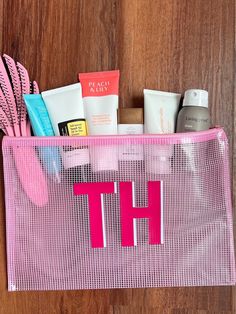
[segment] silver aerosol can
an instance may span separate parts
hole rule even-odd
[[[210,121],[210,117],[208,107],[208,92],[205,90],[195,89],[191,89],[186,91],[184,96],[183,107],[180,111],[178,115],[176,132],[187,132],[200,131],[209,130],[211,122]]]

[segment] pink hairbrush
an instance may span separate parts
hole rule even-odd
[[[30,83],[27,71],[19,62],[16,67],[15,61],[10,57],[4,54],[4,60],[6,63],[10,78],[9,78],[2,58],[0,57],[0,124],[2,126],[4,133],[10,136],[30,136],[30,124],[27,120],[26,108],[23,99],[23,93],[30,93]],[[48,191],[46,178],[39,161],[34,148],[32,147],[13,147],[13,152],[15,164],[22,187],[29,198],[34,204],[41,207],[47,204],[48,200]],[[38,93],[39,91],[37,83],[33,81],[33,92]],[[34,176],[32,176],[32,169],[34,169]]]
[[[1,128],[4,132],[6,135],[10,136],[14,136],[14,132],[11,126],[11,124],[6,114],[2,108],[1,106],[0,109],[0,114]]]
[[[21,135],[18,118],[18,114],[17,112],[15,98],[12,89],[10,81],[5,67],[1,56],[0,58],[0,84],[7,103],[8,105],[9,110],[11,114],[15,136],[19,136]]]
[[[24,66],[17,62],[17,67],[19,72],[21,83],[22,95],[25,94],[30,94],[30,82],[28,73]],[[26,107],[24,103],[23,97],[22,96],[23,107],[22,105],[21,112],[21,122],[23,127],[24,125],[24,129],[22,130],[22,134],[24,134],[24,133],[29,136],[30,136],[31,132],[30,131],[30,124],[29,119],[27,122],[27,114]]]

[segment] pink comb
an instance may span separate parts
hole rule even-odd
[[[36,205],[40,207],[45,206],[48,202],[48,190],[46,178],[39,161],[34,148],[32,147],[22,147],[13,147],[13,152],[14,156],[15,164],[21,184],[26,194],[32,202]],[[32,175],[32,171],[29,169],[35,169]],[[32,166],[29,168],[28,165]]]
[[[39,94],[39,87],[36,81],[34,81],[32,82],[33,90],[33,94]]]
[[[15,133],[15,136],[20,136],[21,134],[18,120],[18,116],[16,106],[16,104],[10,81],[3,62],[2,57],[0,57],[0,83],[8,105],[11,113],[12,120]]]
[[[18,117],[18,121],[20,125],[21,123],[21,114],[22,102],[21,85],[20,78],[16,65],[15,61],[9,56],[5,54],[3,56],[8,68],[12,82],[13,90],[15,97],[16,101],[16,105]]]
[[[1,88],[0,89],[0,105],[3,110],[5,113],[7,117],[11,127],[13,127],[13,124],[10,109],[9,111],[9,107],[7,103],[4,95]],[[14,132],[13,133],[14,135]]]
[[[21,83],[22,94],[22,98],[23,104],[21,108],[21,115],[22,131],[22,135],[25,136],[30,136],[31,134],[30,128],[30,124],[29,120],[27,123],[27,113],[23,98],[23,94],[30,94],[30,82],[28,73],[24,66],[18,62],[17,63],[17,67],[19,72]]]
[[[8,118],[2,108],[0,108],[0,116],[1,124],[1,128],[4,132],[6,134],[9,136],[14,136],[14,132],[12,128]]]

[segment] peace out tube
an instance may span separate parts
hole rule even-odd
[[[88,126],[88,135],[114,135],[118,134],[117,127],[118,91],[119,87],[119,73],[118,69],[113,71],[87,73],[80,73],[78,76],[82,86],[82,91],[84,107]],[[92,168],[93,172],[108,171],[118,171],[118,152],[116,146],[106,145],[91,147],[90,153]]]
[[[25,94],[23,96],[26,106],[32,127],[34,135],[37,136],[54,136],[54,132],[51,124],[45,104],[40,94]],[[60,183],[61,162],[61,158],[59,150],[57,147],[38,147],[39,156],[42,161],[45,170],[46,170],[50,177],[55,178],[56,182]]]
[[[81,85],[79,82],[71,85],[42,92],[42,96],[46,105],[53,129],[56,136],[87,136],[87,131],[86,122],[84,112],[82,96]],[[70,146],[65,148],[61,151],[64,168],[67,169],[75,168],[79,167],[79,171],[80,181],[87,181],[88,168],[89,164],[89,152],[88,147],[74,147]]]

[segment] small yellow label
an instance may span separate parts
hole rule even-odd
[[[68,133],[69,131],[69,136],[86,136],[87,134],[86,122],[84,121],[73,121],[75,122],[71,122],[67,123]]]

